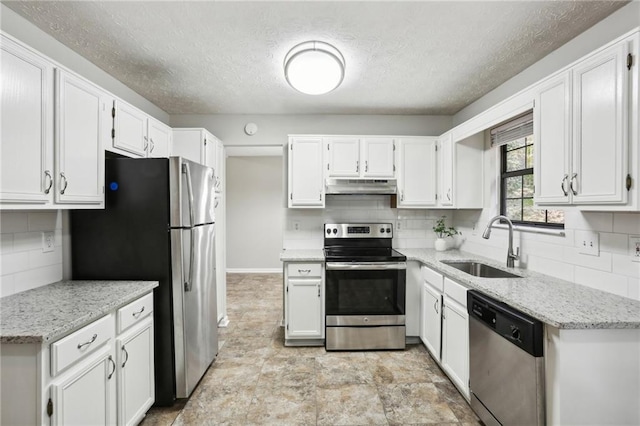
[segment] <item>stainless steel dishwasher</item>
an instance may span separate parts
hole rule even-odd
[[[467,296],[468,300],[470,351],[470,393],[471,407],[487,426],[498,425],[545,425],[544,369],[543,346],[543,323],[502,303],[492,299],[477,291],[471,289]]]

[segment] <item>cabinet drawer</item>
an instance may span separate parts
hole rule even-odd
[[[287,272],[289,277],[320,277],[323,266],[322,263],[290,263],[287,267]]]
[[[444,293],[452,299],[459,303],[462,307],[467,308],[467,288],[445,277],[444,282]]]
[[[137,323],[141,320],[145,318],[153,312],[153,293],[150,293],[117,310],[117,333],[119,334],[131,326]]]
[[[111,314],[95,321],[70,335],[51,344],[51,373],[53,377],[74,363],[91,353],[110,340],[114,331],[113,317]]]
[[[437,289],[438,291],[443,292],[443,275],[425,266],[421,266],[421,271],[423,279],[427,282],[433,287]]]

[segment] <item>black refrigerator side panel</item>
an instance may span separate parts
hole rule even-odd
[[[175,399],[175,371],[173,347],[173,326],[170,235],[169,228],[169,159],[107,159],[105,170],[105,210],[78,210],[71,213],[72,279],[121,280],[150,280],[159,281],[159,286],[154,290],[155,396],[156,405],[171,405]]]

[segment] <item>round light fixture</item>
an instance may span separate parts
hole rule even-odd
[[[284,71],[287,82],[295,89],[305,94],[318,95],[327,93],[338,87],[344,79],[345,61],[340,51],[330,44],[319,41],[306,41],[295,46],[285,55]]]

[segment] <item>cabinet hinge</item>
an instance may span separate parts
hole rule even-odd
[[[291,142],[290,147],[291,152],[293,149],[293,145]]]
[[[330,148],[330,144],[327,144],[327,149],[329,152]]]
[[[113,119],[114,118],[115,118],[116,111],[115,107],[112,107],[111,114]]]
[[[53,414],[53,404],[51,399],[50,397],[47,403],[47,414],[50,418]]]
[[[628,70],[630,70],[633,64],[633,57],[631,53],[629,53],[627,57],[627,66]]]
[[[397,150],[396,149],[396,146],[394,142],[393,147],[393,151]]]
[[[288,330],[289,330],[289,326],[287,323],[286,328]]]
[[[436,193],[435,195],[435,200],[439,199],[438,198],[438,196]]]
[[[102,188],[102,192],[104,195],[105,191],[105,187],[103,184]]]
[[[396,167],[394,163],[393,168],[394,173],[396,171]]]
[[[286,286],[286,291],[288,294],[288,286]]]
[[[112,128],[111,132],[111,136],[113,140],[115,137],[115,128]]]
[[[436,153],[438,150],[438,146],[436,143],[435,148]]]
[[[290,195],[290,199],[292,200],[292,192]]]
[[[327,162],[327,170],[331,169],[330,168],[329,164]]]
[[[626,188],[628,192],[631,189],[632,185],[632,178],[629,173],[626,178]]]

